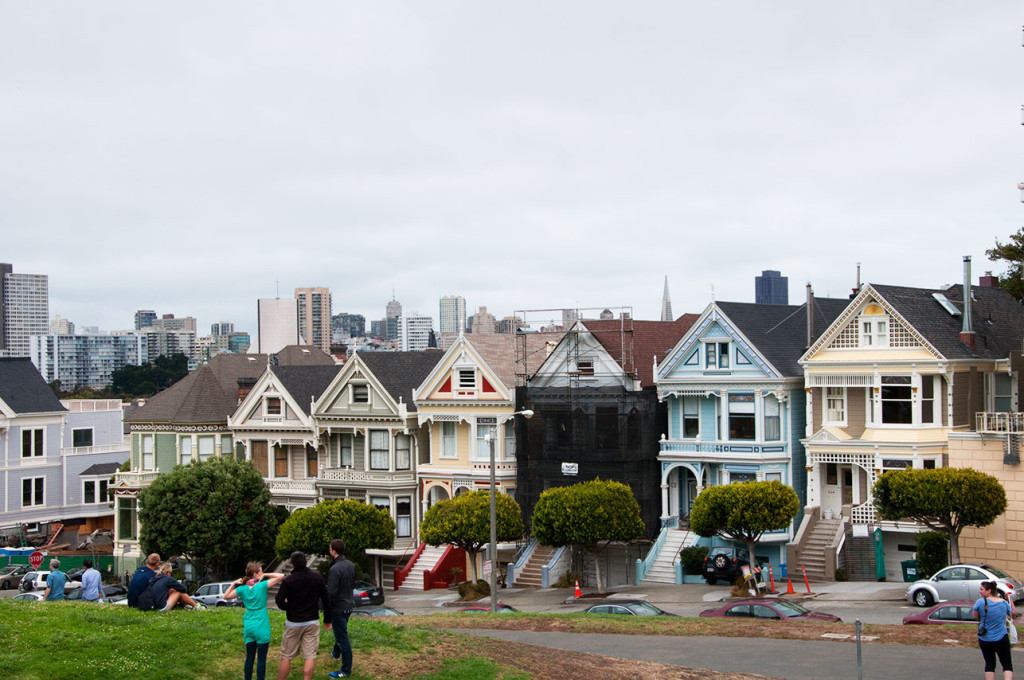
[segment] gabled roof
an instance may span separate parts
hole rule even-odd
[[[407,411],[412,412],[416,410],[413,398],[413,390],[418,387],[445,354],[437,349],[430,350],[395,352],[360,352],[356,354],[396,402],[403,401],[406,405]]]
[[[303,366],[277,366],[270,369],[282,386],[302,410],[305,415],[310,415],[311,400],[321,396],[342,368],[340,365],[323,366],[315,365],[305,365]]]
[[[973,358],[1006,359],[1012,351],[1020,351],[1024,330],[1024,308],[1002,288],[973,286],[971,306],[972,329],[977,335],[976,350],[972,351],[958,338],[963,322],[963,286],[955,286],[945,289],[929,289],[870,284],[871,288],[888,303],[946,359],[969,359]],[[933,297],[936,293],[944,295],[962,314],[953,316]]]
[[[808,346],[806,304],[797,306],[728,302],[716,302],[715,304],[729,320],[746,338],[762,356],[784,376],[789,377],[803,376],[803,371],[798,362]],[[849,303],[847,299],[813,298],[813,341],[827,330]]]
[[[512,334],[475,334],[469,333],[461,336],[467,341],[486,363],[488,366],[510,391],[515,389],[516,336]],[[446,353],[460,336],[452,334],[444,336],[442,346]]]
[[[661,321],[633,320],[624,322],[620,320],[584,320],[583,324],[623,370],[637,376],[643,389],[654,385],[653,367],[656,361],[661,361],[665,357],[699,317],[695,314],[685,314],[673,321]],[[624,357],[624,347],[628,347],[631,340],[631,361]]]
[[[0,399],[14,414],[66,412],[66,408],[60,402],[30,359],[21,357],[0,358]]]
[[[112,462],[110,463],[101,463],[95,464],[79,473],[79,476],[87,476],[106,475],[115,473],[120,469],[121,465],[120,463]]]

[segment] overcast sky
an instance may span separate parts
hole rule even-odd
[[[631,306],[637,318],[657,318],[666,274],[676,314],[701,311],[712,298],[753,302],[755,274],[775,268],[790,278],[790,302],[800,303],[808,281],[819,296],[848,296],[860,261],[865,281],[926,287],[962,281],[962,255],[973,255],[975,278],[993,266],[983,252],[1024,224],[1017,182],[1023,179],[1023,8],[1018,1],[815,1],[533,2],[28,2],[0,0],[0,258],[20,272],[50,275],[50,313],[106,329],[130,327],[135,309],[196,316],[203,332],[222,318],[254,333],[257,298],[292,295],[295,286],[329,286],[335,309],[380,319],[393,291],[406,310],[437,316],[441,295],[465,295],[471,313],[484,304],[498,319],[518,309]]]

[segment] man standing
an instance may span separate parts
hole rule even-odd
[[[330,542],[329,551],[334,561],[329,571],[327,588],[333,611],[332,624],[335,640],[331,656],[336,660],[341,660],[341,669],[328,675],[333,678],[345,678],[351,675],[353,662],[352,651],[347,631],[347,625],[354,605],[353,596],[355,577],[355,566],[345,558],[345,547],[342,539],[335,539]]]
[[[290,673],[292,661],[301,651],[303,658],[303,680],[311,680],[314,671],[320,633],[319,626],[318,601],[322,604],[325,630],[331,631],[332,607],[323,578],[320,574],[308,569],[305,554],[297,551],[290,555],[293,572],[281,582],[275,601],[277,608],[286,612],[285,628],[282,637],[281,657],[277,680],[285,680]]]
[[[65,585],[67,581],[67,576],[59,570],[60,562],[55,558],[50,560],[50,572],[46,579],[46,588],[44,594],[44,601],[56,601],[65,599]]]
[[[97,602],[100,600],[101,578],[100,572],[93,568],[91,560],[87,559],[82,562],[85,569],[81,576],[82,600],[93,602]]]
[[[132,577],[128,586],[127,599],[128,606],[135,607],[139,596],[146,588],[151,580],[156,574],[156,570],[160,562],[160,554],[154,553],[148,556],[145,564],[139,567]]]

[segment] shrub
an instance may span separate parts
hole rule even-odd
[[[486,580],[477,580],[475,583],[471,581],[465,581],[459,584],[458,589],[460,600],[467,601],[473,601],[490,596],[490,587]]]
[[[561,576],[558,581],[553,584],[552,587],[559,588],[573,588],[578,580],[580,580],[580,575],[578,572],[570,571],[565,571]]]
[[[948,556],[949,552],[948,538],[946,534],[937,532],[922,532],[916,536],[915,542],[917,551],[918,573],[918,578],[929,578],[948,564]]]
[[[835,573],[835,580],[838,582],[842,582],[847,580],[847,576],[845,568],[836,568]]]
[[[684,569],[687,574],[702,574],[704,559],[709,552],[709,548],[705,546],[692,546],[681,549],[679,557]]]

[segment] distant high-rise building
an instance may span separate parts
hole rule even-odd
[[[385,318],[380,320],[371,320],[370,331],[370,336],[374,338],[385,338],[387,334],[387,321]]]
[[[234,323],[225,321],[222,321],[211,324],[211,335],[216,336],[227,335],[231,333],[234,333],[235,329]]]
[[[249,349],[255,353],[268,354],[276,353],[287,346],[299,344],[298,301],[294,298],[258,299],[258,331],[256,344]]]
[[[65,335],[75,335],[75,324],[59,315],[55,315],[50,323],[49,330],[50,334]]]
[[[177,317],[173,314],[164,314],[159,318],[153,319],[148,326],[143,326],[142,329],[149,328],[166,331],[183,331],[196,333],[197,327],[197,320],[193,317]]]
[[[440,299],[439,308],[439,330],[442,335],[457,334],[466,330],[466,302],[464,296],[445,296]]]
[[[30,359],[48,383],[59,379],[61,389],[70,391],[82,386],[98,390],[110,385],[113,372],[127,365],[139,365],[149,360],[147,333],[127,332],[118,335],[94,334],[55,333],[33,336],[30,340]]]
[[[325,287],[314,287],[310,288],[295,288],[295,295],[298,305],[298,320],[300,333],[307,344],[315,346],[328,354],[330,349],[331,329],[331,295],[329,289]]]
[[[135,330],[151,327],[158,317],[155,310],[137,310],[134,319],[134,326]]]
[[[580,312],[576,309],[562,309],[562,325],[565,329],[569,329],[575,322],[581,318]]]
[[[366,335],[366,320],[364,316],[360,314],[340,313],[332,316],[331,324],[332,340],[337,340],[345,338],[362,337]]]
[[[0,354],[15,357],[27,357],[30,353],[29,338],[34,335],[44,335],[49,331],[48,275],[43,275],[14,273],[12,264],[0,262]]]
[[[473,317],[471,330],[472,334],[494,334],[496,329],[496,324],[495,317],[487,311],[486,307],[483,305]]]
[[[387,303],[386,310],[386,338],[390,340],[394,340],[398,339],[401,331],[400,322],[402,315],[402,304],[393,298]]]
[[[788,277],[782,277],[780,271],[770,270],[763,270],[761,275],[755,277],[755,304],[767,304],[788,305]]]
[[[507,316],[496,323],[496,332],[500,334],[515,334],[517,330],[522,324],[522,320],[520,317],[512,316]]]
[[[667,275],[665,276],[661,315],[661,321],[674,321],[672,310],[671,301],[669,292]]]
[[[401,321],[401,350],[406,351],[426,350],[430,345],[432,333],[432,318],[416,313],[408,315],[400,317]]]

